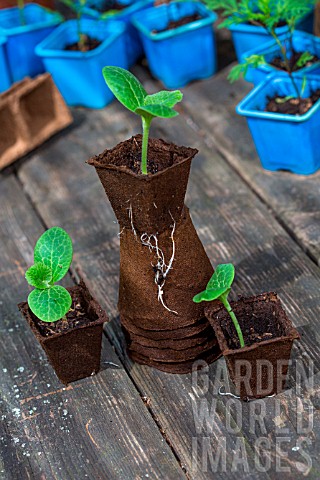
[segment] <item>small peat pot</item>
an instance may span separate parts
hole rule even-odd
[[[254,48],[258,47],[272,39],[265,28],[261,26],[257,26],[248,23],[244,24],[232,24],[229,28],[232,34],[232,37],[238,61],[240,62],[243,55]],[[312,34],[313,28],[313,13],[311,7],[309,13],[295,25],[298,30],[305,31]],[[288,27],[286,26],[281,26],[275,29],[277,36],[288,34]]]
[[[288,98],[296,96],[292,82],[287,74],[274,74],[267,77],[265,81],[253,89],[237,106],[236,111],[239,115],[245,116],[259,156],[263,167],[268,170],[274,171],[279,170],[286,170],[297,174],[306,175],[315,173],[320,167],[319,133],[320,111],[320,100],[314,100],[318,97],[320,86],[320,77],[314,76],[308,76],[304,91],[303,98],[311,97],[314,102],[310,109],[302,115],[283,113],[275,113],[265,110],[270,98]],[[295,77],[295,82],[301,92],[304,81],[302,77]]]
[[[162,81],[167,88],[177,88],[182,87],[194,80],[206,78],[216,73],[216,54],[215,39],[212,25],[218,17],[203,5],[197,2],[187,2],[183,1],[171,3],[149,8],[143,11],[143,15],[138,14],[132,17],[132,23],[140,33],[144,49],[151,72],[154,76]]]
[[[82,33],[95,45],[82,52],[76,47],[79,40],[76,20],[71,20],[66,22],[58,28],[35,48],[37,55],[42,58],[46,68],[51,74],[57,86],[69,106],[82,106],[90,108],[102,108],[111,102],[114,97],[110,90],[106,86],[101,73],[102,68],[106,65],[113,65],[127,68],[127,59],[125,45],[125,33],[126,25],[122,22],[103,21],[84,19],[81,22]]]
[[[292,37],[292,47],[291,45],[290,37],[288,34],[282,37],[282,43],[290,60],[290,52],[296,52],[298,61],[298,54],[307,52],[314,56],[315,58],[302,68],[293,70],[293,76],[310,75],[318,75],[320,72],[320,38],[318,38],[313,35],[299,31],[295,31]],[[279,46],[275,40],[269,42],[263,43],[242,55],[241,62],[244,62],[246,58],[252,55],[263,55],[267,63],[254,68],[250,67],[245,77],[247,81],[251,82],[255,85],[257,85],[264,81],[268,75],[276,72],[283,71],[280,66],[284,66],[283,57]]]
[[[24,317],[27,321],[37,340],[47,355],[49,361],[61,382],[65,384],[96,374],[100,368],[100,362],[103,326],[103,323],[109,321],[105,312],[98,303],[91,295],[83,281],[78,285],[67,289],[71,296],[72,300],[72,305],[70,310],[66,315],[67,321],[62,320],[52,323],[43,322],[32,313],[27,302],[20,303],[18,306]]]
[[[24,7],[22,19],[19,8],[11,8],[0,10],[0,34],[8,38],[5,46],[12,83],[20,80],[27,76],[33,77],[45,71],[42,61],[35,53],[35,47],[40,42],[54,30],[58,24],[62,23],[62,17],[57,13],[51,12],[40,6],[35,4],[29,4]]]
[[[113,20],[119,20],[125,23],[127,27],[126,34],[126,48],[129,67],[135,64],[137,60],[143,56],[143,46],[139,34],[132,24],[131,21],[131,17],[138,12],[141,16],[141,11],[152,5],[152,0],[141,0],[137,1],[133,0],[122,0],[111,2],[108,0],[100,0],[96,1],[88,1],[88,8],[84,9],[84,14],[87,14],[94,18],[100,18],[101,14],[111,9],[114,13],[110,19],[106,19],[106,21]],[[118,11],[115,11],[115,6]]]
[[[231,307],[239,322],[243,335],[245,346],[241,348],[235,327],[225,307],[219,307],[210,304],[206,309],[206,314],[214,330],[223,355],[226,361],[231,379],[235,385],[237,395],[243,400],[261,398],[279,393],[284,390],[293,341],[299,338],[299,333],[292,325],[276,293],[272,292],[246,298],[241,297],[237,302],[230,302]]]
[[[6,38],[2,36],[0,36],[0,73],[1,71],[0,80],[0,92],[2,92],[6,90],[10,87],[11,83],[9,70],[5,50]]]

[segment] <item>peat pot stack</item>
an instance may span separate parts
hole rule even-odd
[[[203,359],[210,363],[221,355],[213,330],[204,316],[204,305],[193,303],[193,296],[203,289],[214,271],[198,237],[184,202],[191,162],[198,150],[182,147],[156,139],[149,139],[148,160],[148,175],[141,175],[140,170],[142,136],[138,135],[91,159],[88,163],[94,165],[120,225],[120,281],[118,305],[122,327],[126,338],[129,355],[134,361],[173,373],[186,373],[192,370],[194,360]]]

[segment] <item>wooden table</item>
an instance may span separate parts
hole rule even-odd
[[[261,169],[245,120],[234,113],[235,104],[251,89],[244,81],[232,86],[226,81],[226,71],[215,77],[183,88],[185,98],[179,109],[181,115],[172,121],[154,121],[152,135],[199,149],[191,174],[187,198],[193,220],[213,264],[232,261],[236,266],[235,293],[251,294],[271,290],[278,292],[301,335],[301,341],[293,347],[293,360],[306,368],[313,365],[297,392],[294,364],[290,371],[290,389],[276,397],[248,403],[217,393],[229,391],[224,360],[220,359],[199,376],[166,374],[131,362],[127,357],[116,308],[119,264],[118,226],[95,170],[84,162],[90,157],[141,130],[139,118],[115,103],[103,110],[73,109],[76,124],[0,175],[0,206],[1,396],[1,443],[0,478],[7,480],[161,479],[166,480],[191,479],[320,479],[320,473],[320,355],[319,302],[320,174],[304,177],[284,172],[270,173]],[[75,250],[72,273],[65,283],[72,284],[81,274],[113,320],[106,328],[103,341],[102,370],[98,375],[64,387],[59,382],[16,307],[17,302],[27,299],[28,289],[23,273],[33,262],[33,246],[44,229],[56,225],[65,228],[72,237]],[[159,86],[142,71],[137,70],[148,90],[155,91]]]

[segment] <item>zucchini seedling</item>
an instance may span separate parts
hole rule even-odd
[[[72,242],[70,236],[61,227],[53,227],[46,231],[38,240],[35,246],[34,253],[34,264],[27,270],[25,275],[26,279],[31,286],[35,287],[28,296],[28,304],[31,311],[41,320],[45,322],[54,322],[65,317],[71,306],[72,300],[68,291],[63,287],[55,284],[65,276],[70,266],[72,260],[73,252]]]
[[[83,14],[85,9],[87,5],[87,0],[59,0],[60,2],[72,10],[75,14],[77,24],[78,46],[79,50],[81,51],[85,51],[85,48],[86,36],[83,32],[81,23]]]
[[[230,304],[228,298],[234,278],[235,272],[234,264],[219,264],[216,268],[214,273],[206,286],[206,290],[194,296],[193,300],[195,303],[199,303],[203,301],[207,301],[220,300],[223,304],[232,320],[238,336],[241,348],[245,346],[245,345],[241,328],[235,314],[232,309]]]
[[[180,90],[170,91],[160,91],[154,94],[148,95],[144,88],[135,76],[128,71],[122,68],[113,66],[107,66],[103,68],[103,76],[108,86],[119,102],[123,104],[127,109],[141,116],[143,133],[141,163],[141,172],[146,175],[148,173],[147,166],[148,141],[151,122],[155,117],[170,118],[177,116],[179,114],[172,108],[183,99],[183,95]]]

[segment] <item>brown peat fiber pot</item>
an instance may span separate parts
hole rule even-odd
[[[184,203],[191,162],[198,150],[168,143],[160,139],[149,139],[148,154],[148,176],[140,173],[142,135],[137,135],[91,159],[89,163],[95,167],[118,220],[120,233],[120,280],[118,309],[127,344],[128,353],[132,360],[172,373],[186,373],[191,371],[194,360],[202,359],[210,363],[221,355],[214,333],[205,317],[203,304],[195,304],[192,299],[199,289],[204,288],[213,269],[194,227],[188,209]]]
[[[293,341],[300,338],[298,331],[294,328],[285,311],[276,293],[272,292],[246,298],[242,297],[236,302],[230,302],[241,328],[244,337],[245,347],[241,348],[235,328],[229,315],[225,308],[210,304],[206,309],[206,314],[214,330],[223,355],[226,361],[231,379],[235,385],[236,393],[244,400],[264,397],[279,393],[284,390]]]
[[[66,384],[96,374],[100,368],[100,362],[103,326],[103,323],[109,321],[105,312],[91,295],[83,281],[78,285],[67,289],[72,297],[72,306],[70,310],[66,315],[67,321],[62,320],[52,323],[43,322],[36,317],[31,311],[27,302],[20,303],[18,307],[28,323],[36,338],[44,350],[60,381]]]

